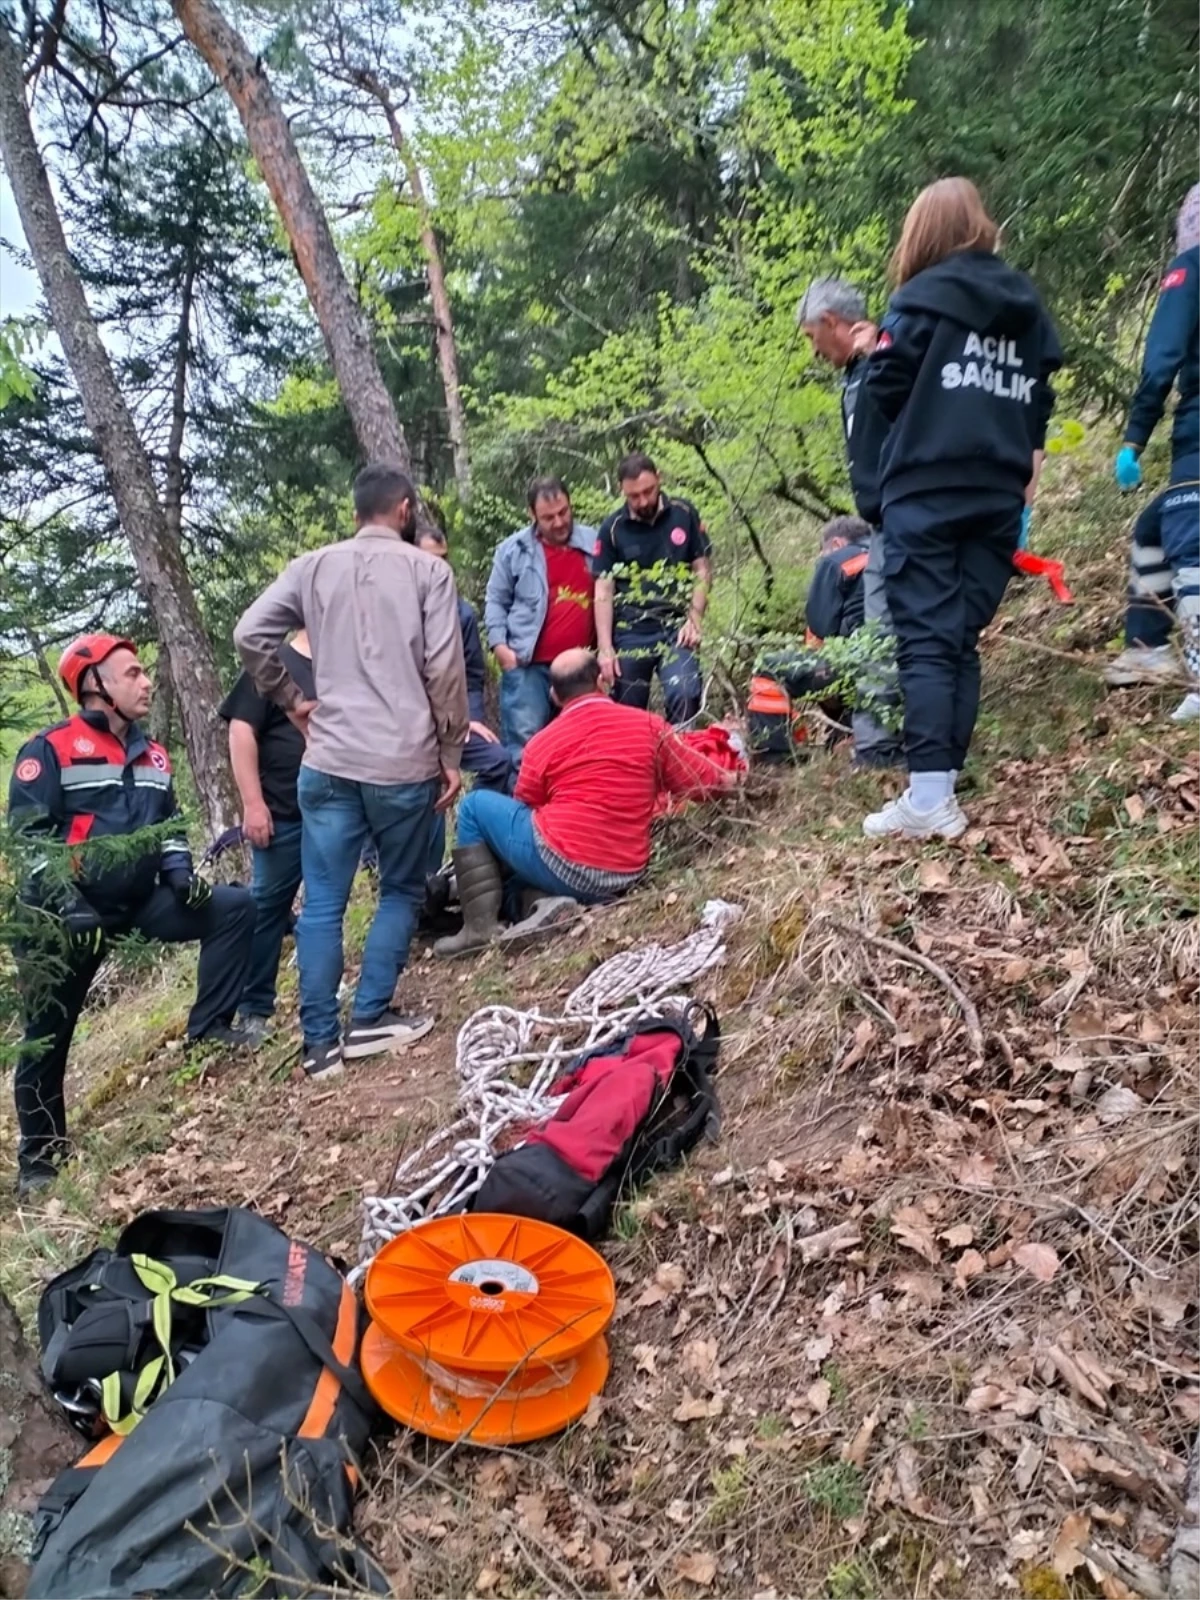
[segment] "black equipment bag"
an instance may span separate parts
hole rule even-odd
[[[641,1021],[632,1032],[581,1055],[549,1092],[568,1097],[550,1121],[530,1133],[522,1145],[498,1157],[472,1204],[474,1211],[524,1215],[555,1224],[592,1243],[606,1234],[615,1202],[657,1173],[675,1167],[703,1136],[715,1142],[720,1131],[720,1113],[713,1084],[720,1044],[720,1026],[715,1013],[708,1006],[693,1006],[686,1016],[658,1014]],[[697,1032],[692,1019],[697,1015],[705,1020],[703,1032]]]
[[[114,1251],[97,1251],[47,1286],[38,1310],[44,1376],[77,1425],[101,1437],[79,1463],[60,1474],[38,1508],[30,1600],[106,1600],[120,1596],[275,1596],[319,1593],[335,1585],[386,1595],[388,1581],[351,1534],[357,1463],[377,1414],[356,1367],[361,1315],[354,1295],[329,1260],[247,1209],[145,1212],[124,1230]],[[108,1431],[100,1415],[101,1399],[119,1431]]]

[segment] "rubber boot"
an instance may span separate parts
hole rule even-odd
[[[440,958],[452,958],[485,948],[503,931],[498,919],[502,898],[502,881],[499,863],[485,843],[457,849],[453,852],[453,862],[464,926],[459,933],[436,940],[434,954]]]

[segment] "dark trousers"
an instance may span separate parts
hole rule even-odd
[[[1161,531],[1163,552],[1172,569],[1172,589],[1185,663],[1193,677],[1200,679],[1200,482],[1200,453],[1175,454],[1172,463],[1169,487],[1162,504]]]
[[[964,764],[978,713],[980,693],[979,634],[994,616],[1013,571],[1012,557],[1017,548],[1023,503],[1020,497],[997,492],[972,494],[950,491],[895,501],[884,512],[884,575],[897,644],[899,678],[904,701],[904,747],[909,772],[959,770]]]
[[[257,910],[254,938],[239,1009],[246,1016],[270,1017],[275,1010],[277,977],[283,940],[288,931],[293,903],[302,879],[301,856],[302,822],[298,819],[275,820],[273,836],[266,848],[253,847],[253,873],[251,887]]]
[[[22,1167],[35,1165],[61,1147],[66,1133],[63,1087],[70,1043],[82,1008],[105,951],[81,957],[67,956],[62,978],[49,993],[44,972],[38,969],[37,952],[25,946],[15,951],[22,988],[29,997],[24,1019],[24,1042],[13,1079],[20,1136],[19,1160]],[[238,1004],[254,933],[256,906],[249,889],[217,885],[208,904],[195,910],[181,906],[172,891],[160,885],[126,923],[108,931],[117,934],[136,931],[146,938],[169,943],[200,941],[197,995],[188,1020],[188,1037],[195,1040],[232,1019]]]
[[[1173,622],[1173,569],[1163,550],[1161,528],[1162,501],[1165,497],[1160,495],[1140,512],[1134,527],[1125,626],[1125,644],[1131,647],[1160,648],[1168,644]]]
[[[503,794],[511,794],[518,770],[515,758],[506,744],[487,741],[472,731],[463,750],[461,765],[464,772],[472,775],[475,781],[473,786]],[[440,870],[445,855],[446,833],[446,813],[434,813],[431,823],[427,875],[432,876]]]
[[[619,633],[614,642],[621,673],[614,681],[613,698],[617,703],[648,709],[653,676],[657,671],[663,689],[666,717],[673,726],[686,723],[698,714],[703,696],[703,685],[698,661],[694,652],[674,644],[676,629],[668,632],[658,631]]]

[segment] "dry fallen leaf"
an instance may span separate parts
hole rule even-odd
[[[605,1407],[605,1401],[599,1395],[594,1395],[589,1402],[586,1410],[580,1420],[580,1425],[590,1431],[595,1429],[601,1420]]]
[[[1050,1562],[1058,1576],[1065,1579],[1086,1561],[1083,1549],[1090,1536],[1090,1519],[1082,1513],[1069,1513],[1064,1519],[1055,1542]]]
[[[1005,965],[1000,974],[1001,981],[1007,985],[1015,985],[1025,981],[1033,970],[1033,962],[1026,957],[1017,957]]]
[[[1027,1241],[1012,1251],[1012,1260],[1040,1282],[1050,1282],[1058,1272],[1060,1263],[1056,1251],[1050,1246],[1032,1241]]]
[[[972,1244],[974,1239],[974,1229],[968,1224],[957,1224],[942,1232],[939,1236],[950,1248],[961,1248]]]
[[[863,1419],[852,1440],[842,1447],[842,1460],[861,1469],[864,1465],[879,1418],[879,1411],[872,1411]]]
[[[672,1414],[674,1420],[680,1422],[703,1420],[720,1416],[724,1408],[724,1396],[719,1394],[707,1399],[695,1395],[685,1389],[683,1398]]]
[[[1028,1438],[1023,1442],[1013,1468],[1013,1475],[1018,1491],[1023,1494],[1027,1492],[1037,1474],[1042,1458],[1042,1448],[1040,1442],[1032,1438]]]
[[[957,1286],[961,1288],[965,1286],[969,1279],[986,1271],[986,1261],[980,1252],[974,1249],[967,1249],[955,1264],[955,1281]]]
[[[1107,1410],[1106,1391],[1111,1388],[1113,1382],[1093,1358],[1081,1359],[1082,1353],[1067,1352],[1061,1345],[1050,1345],[1045,1352],[1063,1380],[1086,1400],[1100,1410]]]
[[[903,1444],[897,1453],[895,1461],[895,1479],[899,1501],[910,1514],[920,1517],[929,1517],[933,1510],[932,1500],[920,1491],[919,1460],[915,1447],[911,1444]]]
[[[658,1347],[647,1344],[639,1344],[634,1346],[632,1351],[636,1370],[657,1377],[656,1362],[659,1352]]]
[[[970,1392],[965,1401],[965,1409],[972,1414],[978,1414],[999,1407],[1005,1398],[1005,1391],[992,1383],[978,1386]]]
[[[954,1174],[957,1181],[966,1188],[992,1188],[994,1184],[997,1162],[994,1158],[977,1151],[971,1153],[958,1164]]]
[[[548,1516],[548,1505],[544,1493],[519,1493],[514,1500],[521,1530],[537,1536],[545,1528]]]
[[[709,1587],[715,1579],[717,1568],[716,1558],[708,1552],[695,1552],[680,1557],[675,1568],[680,1577],[702,1587]]]
[[[684,1348],[682,1355],[682,1366],[703,1387],[712,1392],[718,1385],[720,1374],[718,1359],[718,1345],[716,1339],[698,1339],[689,1342]]]
[[[941,1254],[936,1244],[928,1215],[917,1206],[905,1206],[893,1213],[891,1220],[891,1231],[898,1241],[922,1256],[932,1264],[937,1265],[941,1260]]]
[[[828,1380],[822,1378],[815,1381],[806,1392],[805,1399],[806,1404],[819,1415],[823,1415],[828,1409],[832,1396],[832,1386]]]
[[[945,863],[931,859],[926,859],[921,862],[918,872],[918,882],[923,892],[942,893],[951,887],[951,875]]]
[[[1100,1121],[1107,1126],[1112,1126],[1145,1109],[1145,1103],[1137,1093],[1125,1086],[1117,1085],[1107,1090],[1097,1101],[1095,1109]]]
[[[661,1263],[656,1270],[654,1277],[656,1284],[670,1293],[678,1293],[683,1290],[685,1282],[685,1274],[682,1266],[675,1263]]]
[[[1131,822],[1136,825],[1141,823],[1144,819],[1146,814],[1145,804],[1139,795],[1135,793],[1126,797],[1124,801],[1124,808]]]

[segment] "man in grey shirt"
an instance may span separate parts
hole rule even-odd
[[[432,1018],[399,1016],[390,1007],[423,898],[429,830],[433,812],[450,807],[461,786],[460,759],[468,733],[469,712],[456,587],[448,564],[414,547],[416,492],[408,476],[388,466],[368,466],[354,480],[355,538],[299,556],[243,615],[233,637],[245,668],[262,694],[282,707],[306,736],[307,746],[298,781],[305,904],[296,930],[305,1072],[314,1079],[339,1073],[343,1062],[411,1042],[431,1030]],[[360,978],[344,1043],[340,1036],[337,994],[343,973],[343,920],[363,844],[372,840],[379,862],[379,905],[365,943]],[[307,629],[315,668],[316,700],[306,700],[280,657],[280,647],[294,628]]]

